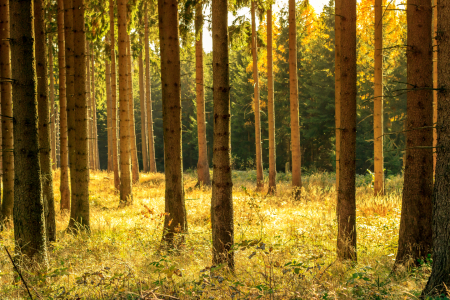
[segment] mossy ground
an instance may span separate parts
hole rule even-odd
[[[104,172],[91,172],[90,190],[91,232],[74,235],[64,231],[68,223],[68,215],[59,212],[59,171],[54,175],[57,216],[58,241],[49,248],[50,269],[44,273],[23,270],[24,275],[37,299],[121,299],[378,299],[417,299],[430,273],[430,265],[427,261],[419,268],[405,268],[392,273],[397,244],[400,216],[402,178],[397,176],[386,179],[386,197],[373,197],[370,176],[357,176],[357,220],[358,260],[356,264],[337,262],[335,252],[337,231],[334,174],[318,173],[303,176],[302,200],[298,201],[291,199],[290,175],[278,174],[277,197],[268,197],[265,192],[255,192],[256,175],[254,171],[233,171],[233,183],[236,270],[233,275],[221,266],[211,268],[210,188],[195,188],[196,180],[195,172],[189,171],[185,174],[186,203],[189,231],[181,248],[168,252],[160,245],[164,215],[164,174],[141,174],[140,183],[133,187],[134,205],[123,208],[118,207],[118,194],[113,187],[113,174]],[[14,299],[27,298],[22,282],[15,280],[11,263],[3,249],[0,253],[0,299]],[[0,245],[14,249],[12,228],[1,232]]]

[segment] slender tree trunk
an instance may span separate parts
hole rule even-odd
[[[129,104],[130,124],[129,122],[130,129],[131,147],[132,173],[132,179],[133,183],[139,183],[139,165],[137,155],[136,139],[135,128],[134,105],[133,88],[133,80],[132,61],[131,42],[130,35],[128,35],[127,49],[128,57],[128,90]]]
[[[112,94],[111,87],[111,68],[109,59],[105,56],[105,73],[106,85],[107,107],[107,123],[108,145],[108,169],[107,167],[108,172],[112,172],[113,170],[113,162],[112,155],[113,157],[112,148],[112,97],[111,92]],[[105,47],[105,53],[109,53],[107,51],[108,47]],[[108,36],[107,39],[109,39]]]
[[[382,0],[375,0],[375,55],[374,59],[375,63],[374,86],[374,171],[375,175],[374,188],[374,192],[375,196],[380,195],[384,195],[384,172],[383,135],[383,64],[382,60],[383,54],[383,13]]]
[[[429,296],[439,299],[441,295],[448,295],[448,288],[450,285],[450,226],[450,203],[447,198],[450,194],[450,170],[448,166],[450,159],[450,93],[448,92],[450,88],[450,20],[448,16],[450,15],[450,3],[447,1],[440,1],[437,11],[437,32],[439,32],[439,40],[438,49],[434,49],[438,54],[437,60],[438,64],[437,85],[440,89],[437,103],[438,107],[437,134],[438,138],[437,147],[437,154],[436,175],[435,180],[432,206],[433,254],[433,265],[431,275],[425,288],[422,295],[425,300]]]
[[[54,85],[54,79],[53,56],[53,35],[48,33],[48,41],[49,39],[48,48],[49,74],[50,80],[50,93],[49,91],[51,105],[50,109],[51,125],[50,123],[51,129],[51,156],[52,170],[56,170],[57,166],[56,157],[56,131],[55,112],[56,112],[55,108]]]
[[[339,186],[337,204],[338,227],[337,248],[338,259],[343,260],[357,260],[356,245],[356,203],[355,199],[356,143],[356,91],[357,93],[356,81],[356,0],[341,0],[341,5],[340,12],[341,16],[340,57],[340,101],[341,107],[340,128],[341,136],[340,143]]]
[[[60,121],[59,110],[59,106],[60,105],[56,104],[55,110],[56,132],[56,154],[57,164],[57,168],[61,168],[60,153]]]
[[[66,66],[65,47],[64,2],[63,0],[58,0],[58,55],[59,77],[59,92],[60,114],[60,162],[61,166],[60,183],[60,191],[61,195],[60,210],[62,211],[70,209],[70,199],[69,176],[69,159],[68,146],[67,109],[66,86]]]
[[[212,0],[212,33],[214,37],[213,42],[213,88],[214,110],[213,173],[212,192],[211,215],[213,250],[213,264],[227,263],[228,267],[232,270],[234,269],[234,253],[231,249],[234,242],[233,207],[232,193],[231,158],[231,120],[230,97],[229,66],[228,43],[228,25],[227,0]]]
[[[100,169],[100,162],[99,155],[98,140],[97,119],[97,106],[95,90],[96,85],[95,84],[95,59],[94,50],[93,48],[91,56],[92,70],[91,79],[92,77],[92,90],[93,112],[93,118],[94,134],[95,164],[95,169],[98,170]]]
[[[120,114],[119,118],[120,124],[120,168],[121,172],[120,193],[120,198],[121,206],[131,205],[133,201],[132,192],[131,163],[131,152],[130,121],[128,87],[128,78],[129,74],[128,69],[127,44],[128,37],[127,36],[127,0],[118,0],[117,4],[118,8],[118,26],[119,34],[118,38],[119,44],[119,96]]]
[[[89,161],[89,168],[93,171],[95,168],[94,142],[93,125],[93,104],[91,91],[90,66],[90,47],[88,41],[86,39],[86,90],[87,112],[88,133]]]
[[[116,60],[115,45],[114,12],[114,0],[109,0],[110,27],[111,47],[111,75],[112,115],[112,145],[114,177],[114,185],[116,189],[120,189],[119,165],[118,154],[118,136],[117,119],[118,111],[117,104],[116,69]]]
[[[14,158],[13,151],[14,147],[13,130],[13,124],[11,116],[13,115],[12,94],[12,84],[10,46],[10,17],[9,0],[0,0],[0,62],[1,76],[4,80],[1,83],[1,103],[2,139],[2,143],[3,179],[3,190],[2,213],[3,222],[12,220],[13,216],[14,196]]]
[[[34,0],[34,15],[35,37],[35,54],[36,64],[37,86],[38,108],[39,132],[39,156],[41,173],[42,194],[44,206],[45,222],[47,241],[56,241],[56,226],[54,200],[53,187],[53,181],[51,151],[51,138],[50,115],[50,111],[48,93],[47,62],[45,25],[44,21],[43,0]]]
[[[301,160],[300,137],[299,110],[298,90],[297,57],[297,37],[295,0],[289,0],[289,70],[290,92],[290,110],[291,140],[292,162],[292,180],[293,194],[295,199],[300,199],[301,193]]]
[[[435,175],[437,156],[436,145],[437,147],[437,130],[436,126],[438,118],[438,90],[437,92],[438,86],[438,50],[437,52],[438,44],[438,38],[437,40],[438,33],[437,29],[438,25],[437,20],[438,9],[438,5],[437,0],[434,0],[433,11],[433,32],[432,36],[433,50],[433,127],[434,125],[433,132],[433,176]]]
[[[142,55],[142,51],[139,56],[139,82],[140,102],[141,124],[141,143],[142,149],[143,169],[144,173],[149,171],[148,158],[148,151],[146,118],[146,101],[145,96],[144,73],[144,69]]]
[[[433,184],[433,153],[432,149],[433,141],[432,123],[433,119],[433,96],[431,88],[433,85],[431,25],[432,21],[432,10],[430,1],[420,0],[408,0],[407,21],[408,26],[407,33],[408,48],[407,55],[407,73],[408,91],[407,95],[406,162],[404,176],[402,207],[396,265],[407,263],[410,258],[416,264],[418,258],[424,257],[431,252],[432,242],[432,204],[431,200]]]
[[[148,8],[146,3],[145,8],[145,35],[144,39],[145,45],[145,52],[146,74],[145,78],[146,82],[146,90],[147,112],[148,133],[149,147],[149,164],[150,172],[153,173],[157,172],[155,156],[154,138],[153,123],[152,109],[151,88],[150,60],[149,38],[148,19]]]
[[[161,65],[161,75],[163,114],[164,148],[165,180],[166,184],[165,189],[165,215],[163,240],[172,243],[176,233],[188,231],[184,196],[183,177],[182,150],[181,98],[180,51],[178,28],[178,5],[177,0],[158,0],[159,31],[160,43]]]
[[[276,195],[276,154],[275,131],[275,118],[274,95],[273,65],[273,41],[272,18],[272,4],[267,12],[267,69],[268,91],[268,112],[269,134],[269,182],[268,195]]]
[[[13,82],[12,86],[14,97],[14,142],[15,168],[14,219],[14,234],[16,245],[16,252],[24,254],[30,259],[36,259],[47,267],[47,249],[45,232],[44,205],[42,196],[40,164],[39,159],[38,123],[36,74],[34,52],[35,46],[34,42],[33,1],[10,0],[11,23],[11,53],[15,54],[11,56],[11,66]]]
[[[257,188],[260,189],[264,188],[263,168],[262,161],[262,154],[261,133],[260,110],[259,78],[258,71],[258,67],[257,38],[255,14],[256,6],[257,5],[255,1],[252,1],[251,4],[252,28],[252,46],[253,68],[254,92],[254,102],[255,124],[255,132],[256,154],[256,162],[257,184]]]
[[[339,185],[340,151],[340,135],[341,137],[340,128],[340,92],[341,88],[340,77],[341,79],[340,70],[340,58],[341,52],[340,48],[341,26],[341,16],[340,12],[341,6],[341,0],[335,0],[335,134],[336,138],[335,145],[336,167],[336,182],[335,187],[336,191],[336,195],[338,195]]]
[[[195,10],[195,29],[196,41],[195,45],[196,59],[196,91],[197,113],[198,150],[199,154],[197,169],[198,181],[197,185],[205,185],[210,186],[211,184],[207,152],[206,126],[205,115],[205,102],[204,91],[203,68],[203,42],[202,38],[203,16],[203,6],[201,2],[197,2]]]

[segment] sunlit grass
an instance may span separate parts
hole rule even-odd
[[[374,197],[369,176],[357,176],[357,212],[358,264],[336,262],[336,197],[334,174],[318,173],[304,176],[301,202],[291,199],[290,174],[278,174],[277,197],[267,197],[265,193],[256,193],[256,175],[254,171],[234,171],[233,179],[236,272],[231,274],[221,267],[211,270],[211,257],[210,188],[194,188],[196,181],[195,172],[185,173],[185,185],[189,232],[185,237],[186,243],[177,251],[167,252],[160,245],[164,215],[164,174],[141,174],[140,183],[133,186],[134,206],[118,208],[119,197],[113,186],[113,174],[104,172],[91,172],[90,192],[91,218],[91,234],[70,235],[64,232],[68,222],[68,214],[59,212],[59,172],[54,173],[57,216],[58,241],[52,244],[49,251],[50,270],[44,274],[25,272],[24,277],[43,299],[107,299],[143,299],[142,295],[148,295],[149,299],[251,299],[259,297],[266,299],[416,299],[430,270],[427,264],[419,269],[406,269],[395,274],[391,273],[396,252],[400,214],[402,177],[398,176],[386,180],[387,196]],[[14,279],[12,266],[4,251],[0,253],[0,299],[18,299],[25,296],[23,285]],[[0,245],[13,249],[13,230],[9,229],[1,233]]]

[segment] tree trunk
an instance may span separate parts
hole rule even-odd
[[[337,248],[338,259],[343,260],[357,260],[356,245],[356,202],[355,197],[356,145],[356,95],[357,91],[356,80],[356,0],[342,0],[340,10],[341,17],[340,56],[340,82],[341,86],[340,95],[340,130],[341,134],[340,143],[339,186],[337,204],[338,227]]]
[[[256,2],[252,0],[251,5],[252,31],[252,46],[253,68],[254,92],[254,103],[255,125],[255,132],[256,154],[256,162],[257,184],[257,189],[261,189],[264,188],[263,168],[262,161],[262,154],[261,133],[260,110],[259,78],[258,72],[257,41],[256,21],[255,18]]]
[[[408,91],[407,95],[406,162],[404,176],[402,207],[396,265],[407,263],[410,258],[416,264],[418,258],[424,257],[431,252],[432,242],[432,226],[431,222],[432,214],[433,160],[432,146],[433,142],[432,122],[433,116],[433,97],[431,88],[433,84],[431,27],[432,19],[431,1],[419,0],[408,0],[407,21],[408,26],[407,33],[408,48],[407,55],[407,73]]]
[[[187,222],[184,196],[182,154],[182,128],[181,119],[180,52],[178,28],[178,5],[177,0],[158,0],[159,35],[160,39],[161,69],[162,100],[163,106],[164,157],[165,171],[165,211],[167,214],[164,221],[164,228],[163,239],[172,245],[175,233],[182,233],[187,231]]]
[[[65,38],[64,11],[64,0],[58,0],[58,55],[59,77],[59,92],[60,114],[60,166],[61,170],[60,177],[60,192],[61,196],[60,209],[62,211],[70,209],[70,199],[69,176],[69,157],[68,148],[67,109],[66,86],[66,75]]]
[[[383,13],[382,0],[375,0],[375,55],[374,60],[375,64],[374,69],[375,69],[374,80],[374,171],[375,175],[374,188],[374,192],[375,196],[380,195],[384,195],[384,172],[383,135],[383,61],[382,63],[383,55]]]
[[[95,92],[95,60],[94,49],[92,49],[91,60],[92,66],[92,70],[91,79],[92,87],[91,91],[92,91],[93,113],[93,123],[94,145],[95,165],[95,169],[98,170],[100,169],[99,152],[98,145],[98,141],[97,120],[97,106]]]
[[[14,147],[13,130],[13,121],[10,117],[13,115],[12,92],[12,84],[10,46],[10,21],[9,0],[0,0],[0,59],[1,77],[5,79],[1,83],[1,109],[2,133],[3,187],[2,216],[3,222],[12,220],[13,216],[14,196],[14,158],[13,151]]]
[[[437,60],[438,64],[438,70],[437,79],[440,90],[438,94],[438,108],[437,133],[438,137],[437,148],[437,156],[436,173],[432,205],[433,257],[433,265],[431,275],[425,288],[422,294],[424,299],[428,296],[435,296],[438,300],[442,294],[448,295],[448,288],[450,285],[450,228],[448,225],[450,222],[450,203],[447,198],[450,194],[450,170],[448,166],[450,159],[450,93],[448,92],[450,88],[450,20],[448,17],[450,14],[450,3],[447,1],[440,1],[437,11],[437,17],[439,37],[438,49],[434,49],[438,54]]]
[[[335,134],[336,138],[335,145],[336,167],[336,182],[335,184],[336,196],[338,195],[339,185],[339,181],[340,151],[340,135],[341,137],[340,128],[340,92],[341,88],[340,77],[341,79],[340,70],[340,57],[341,49],[340,51],[341,23],[341,16],[340,12],[341,6],[341,0],[335,0]]]
[[[112,94],[111,87],[111,68],[109,59],[105,56],[105,73],[106,85],[107,107],[107,124],[108,146],[108,158],[107,163],[108,161],[107,168],[108,172],[113,172],[113,162],[112,155],[113,157],[112,146],[112,97],[111,92]],[[109,52],[107,52],[108,47],[105,47],[105,54]],[[109,35],[106,39],[109,40]]]
[[[120,190],[120,206],[131,205],[133,201],[132,192],[131,163],[131,152],[130,121],[129,107],[128,86],[128,78],[129,74],[128,69],[127,44],[128,37],[127,36],[127,0],[118,0],[117,4],[118,8],[118,26],[119,34],[118,38],[119,44],[119,97],[120,113],[119,117],[120,125],[120,167],[121,171]]]
[[[34,58],[35,40],[33,35],[34,31],[33,20],[33,1],[10,0],[11,26],[11,53],[15,53],[11,58],[11,66],[13,82],[12,86],[14,97],[14,140],[15,174],[14,213],[14,236],[16,244],[16,252],[24,254],[31,260],[36,259],[47,267],[47,250],[45,232],[44,205],[42,196],[40,164],[39,159],[38,123],[36,73],[35,69],[36,63]]]
[[[437,6],[438,8],[437,0],[434,0],[433,11],[433,25],[432,23],[433,29],[432,39],[433,47],[433,127],[434,125],[433,132],[433,176],[434,178],[436,167],[437,153],[436,149],[437,143],[437,130],[436,126],[438,118],[438,90],[437,92],[438,86],[438,52],[437,50],[438,46],[438,42],[437,38],[438,34],[437,27],[438,26],[437,21],[437,12],[438,14]]]
[[[267,70],[268,92],[268,112],[269,134],[269,182],[268,195],[276,195],[276,154],[275,131],[275,117],[274,94],[273,65],[273,49],[272,8],[272,4],[267,12]]]
[[[48,33],[48,41],[49,39],[48,48],[49,74],[50,80],[50,92],[49,92],[51,107],[50,106],[51,138],[51,158],[52,170],[56,170],[57,166],[56,157],[56,121],[55,123],[56,118],[55,114],[56,110],[55,111],[54,83],[54,79],[53,56],[53,35]]]
[[[118,141],[117,114],[117,106],[116,67],[115,41],[114,20],[114,0],[109,0],[110,27],[111,47],[111,78],[112,112],[112,155],[114,175],[114,185],[116,189],[120,189],[119,165],[118,154]]]
[[[297,37],[295,0],[289,0],[289,70],[290,92],[290,110],[291,140],[292,162],[292,180],[293,194],[295,199],[300,199],[301,193],[301,160],[300,137],[299,110],[298,90],[297,57]]]
[[[144,39],[145,45],[145,52],[146,74],[145,78],[146,82],[146,90],[147,112],[147,125],[148,129],[149,151],[149,168],[151,173],[155,173],[157,172],[155,156],[154,138],[153,123],[152,109],[151,88],[150,60],[149,49],[149,40],[148,17],[148,8],[146,3],[145,8],[145,35]]]
[[[196,41],[195,45],[196,61],[196,91],[197,113],[198,150],[199,154],[197,169],[198,181],[197,185],[203,185],[210,186],[211,184],[207,152],[206,126],[205,115],[205,102],[204,91],[203,68],[203,42],[202,38],[203,16],[203,6],[201,2],[197,2],[195,9],[195,29]]]
[[[44,206],[45,224],[47,241],[51,242],[56,241],[56,226],[54,200],[53,187],[53,181],[51,151],[51,140],[50,115],[50,111],[48,93],[47,62],[46,43],[46,38],[43,5],[43,0],[34,0],[34,16],[35,38],[35,52],[36,66],[37,86],[38,108],[39,134],[39,155],[41,174],[42,195]]]
[[[213,48],[213,83],[214,115],[213,166],[212,198],[211,205],[211,216],[213,248],[213,264],[217,265],[225,262],[232,271],[234,268],[234,252],[230,251],[234,242],[233,207],[232,193],[231,154],[231,120],[230,97],[229,69],[228,38],[228,25],[227,0],[212,0],[212,22]]]
[[[86,65],[87,61],[86,52],[86,45],[85,22],[84,16],[85,8],[84,0],[74,0],[73,4],[75,8],[73,21],[74,27],[74,54],[75,58],[74,63],[74,75],[75,81],[74,88],[75,116],[76,135],[75,146],[74,172],[74,187],[72,190],[72,201],[71,218],[69,224],[69,229],[77,229],[81,227],[88,231],[90,230],[89,199],[89,174],[88,153],[89,149],[88,144],[87,102],[86,87]]]
[[[132,61],[131,42],[130,35],[128,35],[127,49],[128,57],[128,91],[129,103],[130,125],[129,123],[130,129],[131,147],[132,173],[132,179],[133,183],[139,183],[139,165],[137,155],[136,139],[135,128],[134,105],[133,88],[133,80]]]
[[[87,113],[88,134],[89,162],[89,168],[93,171],[95,168],[94,144],[93,123],[93,104],[91,91],[90,66],[90,47],[88,41],[86,39],[86,91]]]
[[[145,90],[144,79],[144,66],[142,56],[142,51],[139,56],[139,84],[140,102],[141,124],[141,142],[142,150],[143,168],[143,172],[149,172],[148,157],[148,145],[147,141],[146,110]]]

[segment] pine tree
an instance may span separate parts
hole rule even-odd
[[[131,43],[131,39],[129,34],[128,37],[127,48],[128,70],[128,91],[129,103],[130,125],[129,123],[130,129],[130,133],[131,145],[130,152],[131,150],[132,172],[132,183],[139,183],[139,167],[137,155],[136,138],[135,124],[134,109],[133,84],[133,77],[132,60]]]
[[[56,112],[55,107],[54,84],[54,79],[53,56],[53,35],[48,33],[48,56],[49,68],[50,86],[50,90],[49,94],[50,98],[50,115],[51,121],[50,119],[51,133],[51,157],[52,169],[55,170],[57,169],[56,148]]]
[[[147,130],[146,115],[146,102],[145,95],[144,72],[144,65],[142,56],[142,52],[141,52],[138,59],[139,63],[139,88],[140,102],[141,124],[141,146],[143,166],[143,171],[147,173],[149,171],[148,156]]]
[[[268,97],[268,110],[269,132],[269,185],[268,194],[272,195],[276,195],[276,153],[275,130],[275,117],[274,94],[273,67],[273,51],[272,8],[272,4],[267,12],[267,65]]]

